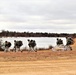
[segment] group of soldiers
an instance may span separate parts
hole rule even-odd
[[[20,48],[23,44],[24,43],[20,40],[18,41],[14,40],[14,49],[12,49],[16,52],[20,50],[22,53],[22,49],[21,51]],[[29,40],[28,38],[28,42],[29,50],[30,52],[31,50],[37,52],[34,48],[36,45],[36,44],[35,40]],[[11,43],[7,41],[5,41],[4,45],[5,49],[3,50],[6,52],[11,50],[9,48],[11,47]]]
[[[57,39],[56,45],[57,44],[53,49],[54,50],[72,50],[72,47],[70,45],[74,44],[74,40],[70,37],[66,37],[66,45],[63,44],[63,40],[58,38]]]
[[[70,37],[66,37],[66,45],[70,45],[74,44],[74,42],[72,38]],[[63,40],[62,39],[58,39],[57,37],[57,43],[56,41],[57,45],[59,45],[63,44]]]
[[[14,40],[14,49],[16,52],[19,48],[20,51],[20,47],[23,45],[22,41],[18,41]],[[5,47],[4,50],[6,52],[11,50],[9,49],[11,46],[11,42],[5,41],[4,46]]]
[[[28,39],[27,42],[28,40],[29,51],[33,51],[37,52],[37,49],[35,49],[36,46],[36,42],[37,41],[33,40]],[[20,47],[23,45],[22,41],[19,40],[19,41],[14,40],[14,49],[13,49],[16,53],[19,49],[20,51]],[[73,49],[69,46],[75,43],[74,42],[72,38],[70,37],[66,37],[66,47],[68,47],[72,50]],[[4,45],[5,47],[4,51],[6,52],[9,51],[10,46],[11,48],[11,43],[7,41],[6,40]],[[58,38],[57,37],[57,42],[56,43],[59,48],[62,44],[63,46],[63,40]],[[55,49],[55,48],[54,47],[54,49]]]

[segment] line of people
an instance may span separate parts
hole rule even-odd
[[[57,44],[55,47],[54,46],[52,50],[54,51],[59,50],[72,50],[72,47],[70,45],[74,44],[74,40],[70,37],[66,37],[66,45],[63,44],[63,40],[58,38],[57,39],[56,45]]]
[[[23,51],[19,48],[23,45],[23,43],[20,39],[19,41],[14,40],[14,49],[12,49],[16,52],[18,52],[20,49],[21,53]],[[35,50],[36,43],[35,40],[32,40],[28,39],[28,41],[29,51],[33,51],[37,52],[37,50]],[[4,45],[5,49],[3,50],[6,52],[11,50],[9,48],[11,47],[11,43],[7,41],[5,41]]]
[[[66,45],[70,45],[74,44],[74,40],[70,37],[66,37]],[[57,39],[57,43],[56,41],[57,45],[59,45],[63,44],[63,40],[58,38]]]
[[[27,42],[28,40],[29,51],[33,51],[37,52],[37,49],[35,49],[36,45],[36,41],[34,40],[32,40],[28,39]],[[14,49],[12,49],[16,52],[20,50],[22,53],[22,49],[21,51],[20,48],[23,44],[23,42],[19,40],[19,41],[14,40]],[[69,46],[75,43],[74,42],[72,38],[70,37],[66,37],[66,47],[70,47],[71,51],[73,49]],[[5,49],[4,50],[5,52],[10,51],[9,48],[10,48],[12,44],[10,42],[6,41],[5,40],[5,45],[4,43]],[[57,43],[56,41],[57,46],[59,46],[63,45],[63,40],[58,38],[57,39]]]

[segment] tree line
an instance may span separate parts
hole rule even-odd
[[[70,37],[74,37],[75,38],[76,37],[76,33],[71,34],[67,33],[51,33],[43,32],[45,33],[39,32],[34,32],[36,33],[30,32],[20,32],[12,31],[8,31],[2,30],[0,33],[0,37],[68,37],[66,36]]]

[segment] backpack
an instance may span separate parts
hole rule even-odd
[[[17,41],[16,44],[18,46],[22,46],[23,45],[22,41]]]
[[[67,45],[71,45],[75,43],[74,42],[72,38],[68,38],[67,41]]]
[[[8,41],[8,47],[12,46],[11,45],[10,41],[9,43]]]

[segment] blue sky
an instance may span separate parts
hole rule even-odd
[[[0,0],[0,30],[6,30],[15,31],[19,31],[24,32],[22,31],[37,32],[48,32],[52,33],[50,32],[55,33],[76,33],[76,0]]]

